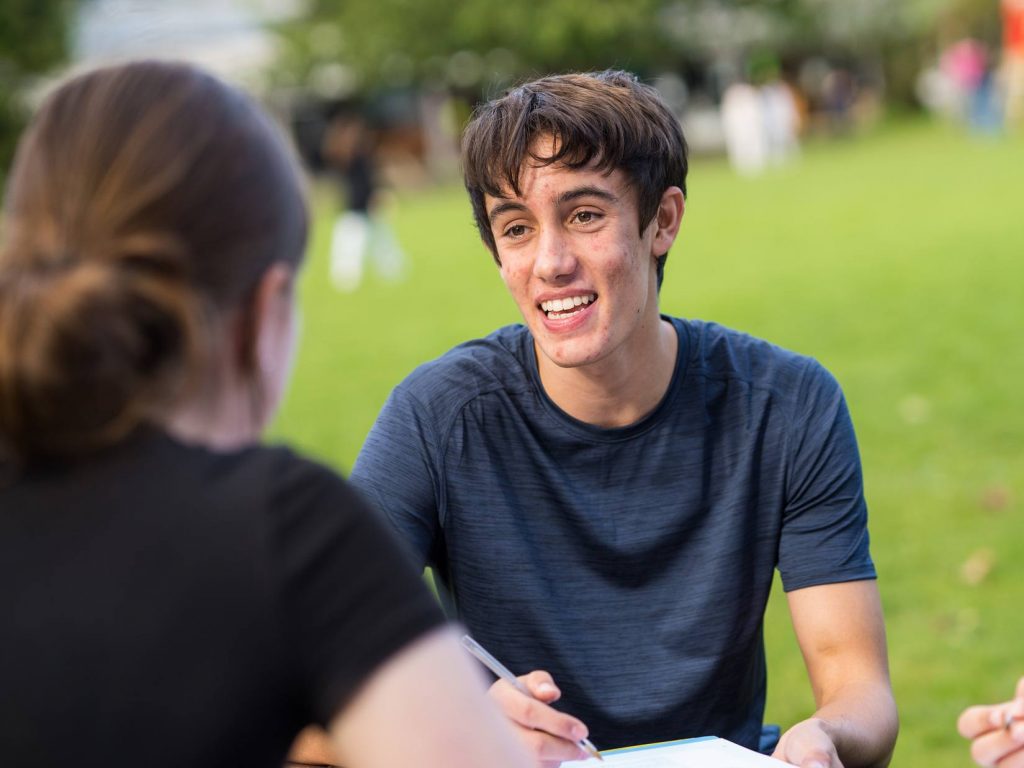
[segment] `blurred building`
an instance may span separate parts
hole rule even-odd
[[[85,0],[79,4],[72,30],[72,67],[94,66],[134,58],[150,57],[183,59],[205,67],[226,79],[256,90],[263,90],[265,76],[277,53],[276,39],[267,29],[269,25],[295,16],[303,10],[300,0],[111,0]]]

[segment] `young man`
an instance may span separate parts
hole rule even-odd
[[[712,733],[757,749],[761,734],[766,682],[761,622],[775,567],[779,568],[818,706],[812,717],[789,728],[774,754],[799,766],[885,766],[897,731],[875,572],[870,558],[858,452],[842,393],[832,377],[813,361],[719,326],[659,315],[658,294],[665,259],[679,229],[685,203],[686,150],[679,124],[656,93],[624,72],[544,77],[478,109],[464,137],[465,179],[480,232],[526,322],[464,344],[418,369],[393,391],[356,462],[352,479],[388,516],[421,565],[430,564],[451,593],[459,618],[479,641],[515,671],[539,670],[523,677],[538,702],[499,682],[491,690],[543,766],[581,757],[575,741],[587,732],[600,749]]]

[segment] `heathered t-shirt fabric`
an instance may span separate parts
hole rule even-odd
[[[117,447],[70,466],[39,468],[0,481],[0,765],[25,767],[142,765],[148,768],[280,767],[295,733],[309,722],[328,723],[387,658],[444,621],[439,608],[388,529],[347,484],[327,469],[280,448],[256,448],[221,454],[180,443],[159,432],[146,430]]]
[[[388,518],[410,547],[417,565],[430,565],[451,593],[458,617],[481,643],[519,675],[538,668],[550,671],[563,694],[557,706],[587,722],[593,742],[602,748],[713,734],[757,749],[767,688],[761,622],[776,567],[787,591],[817,585],[873,578],[858,449],[844,398],[834,378],[814,360],[708,322],[665,318],[675,325],[679,342],[676,368],[667,392],[653,412],[632,426],[607,429],[580,422],[558,408],[541,388],[532,337],[524,326],[510,326],[458,347],[415,371],[391,393],[354,467],[351,479]]]

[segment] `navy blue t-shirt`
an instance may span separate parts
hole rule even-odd
[[[460,621],[516,674],[546,668],[564,693],[557,706],[587,722],[593,742],[602,748],[713,734],[756,749],[762,724],[766,681],[761,621],[776,566],[786,590],[876,577],[869,552],[860,463],[853,429],[840,387],[817,362],[715,324],[670,318],[680,339],[676,367],[665,397],[649,416],[624,428],[602,428],[576,420],[554,405],[540,383],[532,337],[524,326],[508,326],[419,367],[391,393],[355,465],[351,479],[388,517],[414,553],[417,565],[430,564],[451,593]]]

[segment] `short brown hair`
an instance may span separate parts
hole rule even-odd
[[[636,192],[640,231],[655,217],[664,190],[677,185],[686,194],[687,149],[681,126],[656,90],[625,71],[609,71],[549,76],[516,87],[500,98],[477,107],[463,136],[464,179],[480,236],[500,264],[483,196],[503,197],[509,189],[520,195],[519,177],[526,159],[545,165],[558,163],[574,170],[592,165],[602,171],[622,170]],[[531,148],[536,138],[550,134],[557,142],[557,151],[548,156],[536,156]],[[661,283],[666,253],[659,258],[657,281]]]
[[[83,74],[62,85],[47,99],[22,137],[7,188],[0,258],[0,452],[18,460],[79,455],[116,442],[175,398],[208,343],[205,322],[248,300],[266,269],[275,261],[300,262],[306,237],[306,207],[302,179],[287,144],[267,116],[246,96],[193,66],[164,62],[137,62]]]

